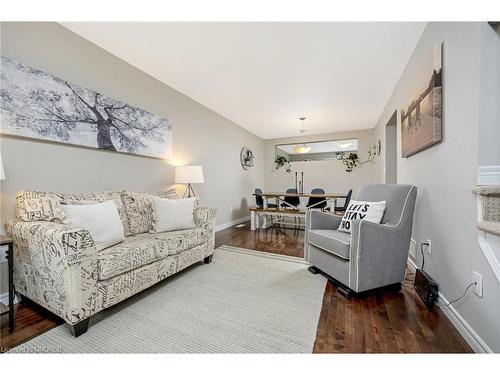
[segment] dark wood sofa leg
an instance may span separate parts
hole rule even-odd
[[[211,263],[213,256],[213,254],[204,258],[204,263],[207,264]]]
[[[87,318],[79,322],[74,325],[70,325],[70,330],[72,334],[75,338],[87,332],[89,326],[90,318]]]

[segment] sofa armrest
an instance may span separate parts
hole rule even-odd
[[[311,230],[318,229],[337,229],[341,223],[342,217],[337,215],[332,214],[323,212],[318,210],[308,210],[306,220],[306,228]]]
[[[410,236],[402,225],[393,226],[375,223],[364,220],[353,220],[351,224],[350,273],[350,280],[351,288],[357,291],[362,291],[404,281],[408,255]]]
[[[96,312],[98,301],[97,282],[98,278],[97,265],[97,251],[90,233],[84,229],[51,222],[32,222],[10,221],[5,224],[5,229],[13,239],[18,252],[27,252],[21,261],[29,263],[30,275],[19,275],[18,279],[20,283],[27,283],[20,288],[25,291],[28,297],[65,319],[69,324],[74,324],[90,316]],[[17,269],[19,273],[26,272],[26,270]]]
[[[212,231],[215,231],[216,209],[211,207],[198,206],[193,213],[195,223],[197,227],[205,229]]]

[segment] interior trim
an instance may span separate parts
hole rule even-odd
[[[490,267],[499,284],[500,282],[500,241],[496,235],[487,233],[487,232],[478,229],[478,242],[483,254],[487,261]],[[496,253],[494,250],[495,247]],[[498,254],[497,256],[496,251]]]
[[[216,226],[215,228],[215,232],[219,232],[220,231],[228,228],[235,225],[245,222],[250,220],[250,216],[245,216],[245,217],[233,220],[229,222],[224,223]]]
[[[446,306],[448,302],[444,295],[439,291],[438,301],[438,305],[440,308],[460,334],[476,353],[493,353],[492,349],[481,338],[458,312],[452,305]],[[418,267],[412,259],[408,258],[408,269],[409,267],[414,273]]]
[[[465,340],[470,345],[474,352],[479,353],[493,353],[493,350],[489,347],[460,314],[452,305],[446,306],[449,302],[440,291],[439,293],[438,304],[443,312]]]
[[[495,165],[491,166],[479,166],[478,171],[478,185],[500,185],[500,165]]]

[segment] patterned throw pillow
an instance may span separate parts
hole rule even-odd
[[[16,215],[19,220],[27,222],[36,221],[46,221],[59,223],[63,223],[64,219],[64,213],[60,206],[66,200],[62,194],[47,192],[26,191],[19,191],[16,196]]]
[[[340,231],[348,233],[351,233],[351,226],[352,220],[358,219],[365,220],[376,223],[380,223],[382,219],[385,209],[386,205],[386,201],[375,202],[361,201],[357,201],[351,200],[343,217],[340,225],[338,229]]]
[[[64,193],[42,192],[26,190],[17,193],[16,198],[16,215],[18,219],[26,222],[33,221],[47,221],[59,223],[63,223],[65,218],[63,209],[61,207],[62,204],[82,204],[97,203],[112,200],[116,206],[125,231],[125,235],[129,235],[128,220],[123,202],[121,196],[121,192],[107,192],[85,193]]]
[[[170,189],[164,192],[154,193],[150,193],[127,191],[122,191],[122,196],[128,219],[128,225],[131,235],[134,235],[147,232],[152,229],[153,220],[152,209],[152,199],[154,196],[162,198],[173,199],[177,199],[178,197],[175,189]]]

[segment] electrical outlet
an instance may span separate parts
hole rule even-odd
[[[474,290],[474,293],[480,297],[483,297],[483,288],[482,275],[475,271],[473,271],[473,282],[477,283],[476,284],[473,290]]]
[[[432,250],[432,244],[430,239],[428,239],[425,241],[427,244],[427,253],[430,254],[431,254]]]
[[[416,241],[412,238],[411,237],[409,249],[409,254],[411,258],[415,260],[416,258]]]

